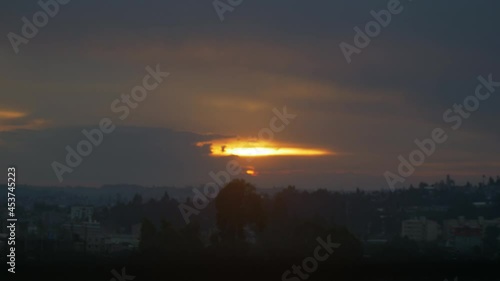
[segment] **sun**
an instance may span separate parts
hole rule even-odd
[[[257,174],[257,172],[253,169],[248,169],[244,172],[248,175],[251,176],[256,176]]]
[[[246,141],[238,139],[222,139],[208,142],[201,142],[196,144],[199,146],[210,145],[211,155],[214,156],[229,156],[252,157],[286,156],[317,156],[332,155],[335,153],[324,149],[312,148],[308,148],[267,141],[260,141],[248,140]]]

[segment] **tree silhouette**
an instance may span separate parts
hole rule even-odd
[[[485,231],[483,242],[485,252],[490,256],[492,256],[497,252],[500,245],[498,238],[500,235],[500,228],[499,228],[492,226],[488,226]]]
[[[265,216],[261,196],[257,194],[254,186],[243,180],[237,179],[228,183],[219,193],[215,201],[217,226],[220,232],[222,241],[245,241],[245,227],[248,227],[259,230],[263,229],[265,222]]]
[[[157,237],[157,231],[154,225],[151,221],[147,219],[143,219],[141,227],[139,249],[144,252],[148,252],[155,249],[156,245]]]
[[[495,180],[491,177],[489,177],[488,184],[490,186],[494,186],[495,184]]]

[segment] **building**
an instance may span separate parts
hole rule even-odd
[[[136,250],[139,246],[139,239],[135,235],[125,234],[115,234],[106,236],[103,240],[103,252],[108,254],[119,253],[125,251],[131,251]]]
[[[402,223],[402,234],[401,232],[402,237],[406,237],[412,240],[420,242],[428,242],[437,240],[441,232],[441,228],[439,224],[434,221],[428,220],[424,217],[417,219],[404,220]]]
[[[71,234],[71,238],[73,245],[73,249],[78,251],[91,252],[98,252],[102,251],[103,245],[103,232],[100,223],[96,222],[84,222],[80,223],[73,223],[65,224],[64,227]]]
[[[494,227],[500,227],[500,218],[490,220],[486,220],[482,217],[478,217],[477,219],[467,220],[462,216],[457,219],[447,220],[444,223],[444,235],[447,246],[461,252],[469,252],[483,248],[482,247],[482,241],[487,228],[491,226]]]
[[[93,207],[89,206],[74,206],[72,207],[71,208],[71,212],[70,217],[71,215],[71,221],[91,221],[93,216],[94,211]]]

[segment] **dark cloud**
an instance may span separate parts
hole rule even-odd
[[[405,10],[393,18],[391,24],[347,65],[339,47],[341,41],[352,43],[355,26],[362,26],[372,19],[370,11],[385,8],[388,1],[246,1],[220,22],[211,2],[191,0],[161,1],[71,1],[26,45],[21,45],[20,54],[15,55],[6,36],[0,41],[2,109],[26,112],[28,117],[0,122],[10,132],[1,132],[1,159],[15,159],[26,168],[30,182],[51,182],[55,180],[49,162],[63,157],[65,145],[74,143],[81,134],[76,126],[93,126],[100,118],[111,115],[109,105],[115,99],[142,81],[145,66],[158,64],[173,74],[120,126],[136,128],[119,130],[74,173],[68,177],[71,182],[112,183],[123,181],[147,184],[165,182],[176,184],[201,182],[213,165],[223,165],[223,160],[206,157],[207,148],[193,147],[191,142],[206,136],[202,134],[182,134],[166,129],[147,129],[153,127],[251,137],[268,124],[272,108],[286,106],[299,116],[289,128],[275,137],[279,140],[318,146],[343,153],[344,157],[320,159],[309,165],[307,171],[288,177],[301,182],[338,183],[361,178],[360,183],[376,182],[385,170],[393,168],[398,154],[410,152],[415,138],[426,138],[432,129],[443,124],[442,113],[474,92],[478,76],[492,74],[500,81],[499,37],[495,35],[500,22],[498,1],[402,1]],[[494,171],[500,135],[497,128],[499,96],[495,94],[475,112],[432,159],[416,178],[453,171],[468,175]],[[20,32],[22,16],[31,17],[39,8],[37,1],[9,1],[2,5],[0,33]],[[277,185],[284,171],[302,171],[303,159],[296,159],[298,167],[288,167],[285,160],[272,164],[260,163],[264,171],[255,180]],[[52,129],[37,131],[22,130],[43,127],[37,120]],[[440,164],[454,160],[458,162],[449,169]],[[473,153],[464,153],[471,148],[476,148]],[[96,167],[118,167],[105,170]]]

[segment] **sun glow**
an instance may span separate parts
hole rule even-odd
[[[257,141],[246,141],[231,139],[223,139],[209,142],[205,142],[197,143],[198,146],[210,145],[211,155],[214,156],[229,156],[252,157],[279,156],[312,156],[333,155],[334,153],[328,150],[311,148],[295,147],[290,145],[271,142]]]
[[[256,176],[257,174],[255,170],[253,169],[247,169],[245,172],[246,174],[252,176]]]

